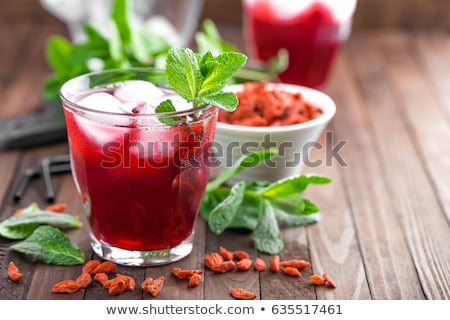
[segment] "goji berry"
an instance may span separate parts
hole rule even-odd
[[[269,263],[271,271],[274,272],[278,272],[280,269],[280,257],[278,255],[274,255],[270,260],[270,263]]]
[[[254,267],[256,271],[261,272],[265,271],[266,269],[266,264],[264,260],[260,258],[256,258],[255,262],[254,263]]]
[[[252,292],[246,290],[242,288],[231,288],[230,291],[231,296],[235,298],[235,299],[246,300],[252,300],[256,298],[256,294]]]
[[[74,280],[63,280],[53,285],[52,289],[51,290],[52,293],[73,293],[77,291],[81,288],[80,284],[78,283]]]
[[[82,272],[76,279],[75,281],[79,284],[81,288],[86,288],[92,281],[91,275],[90,274],[86,272]]]
[[[8,266],[8,270],[7,272],[9,277],[12,281],[17,282],[23,279],[23,275],[20,271],[16,265],[13,261],[10,261]]]

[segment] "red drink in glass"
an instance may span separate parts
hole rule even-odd
[[[244,28],[250,51],[255,58],[266,62],[275,56],[280,49],[286,49],[289,54],[289,67],[279,75],[280,81],[311,87],[321,87],[325,84],[334,57],[341,44],[346,40],[350,31],[351,17],[357,0],[332,1],[328,0],[300,0],[296,1],[276,0],[243,0],[244,10]]]
[[[142,106],[142,101],[119,103],[114,95],[117,86],[127,86],[127,81],[122,81],[118,84],[104,83],[98,87],[69,95],[70,85],[62,89],[62,97],[70,146],[72,171],[89,219],[92,246],[95,252],[104,258],[128,265],[153,265],[179,260],[192,250],[193,229],[209,175],[208,163],[210,146],[214,138],[217,113],[217,109],[209,106],[193,110],[181,111],[171,115],[133,112]],[[91,104],[98,96],[98,102],[109,104],[100,106],[101,110],[94,110],[84,106],[87,96]],[[157,102],[174,96],[164,93]],[[135,79],[144,75],[131,73],[128,77]],[[175,123],[165,124],[170,117]]]

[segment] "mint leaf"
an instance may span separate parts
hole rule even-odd
[[[201,31],[196,33],[195,38],[197,44],[198,50],[201,54],[205,54],[206,52],[211,51],[215,56],[224,52],[236,52],[237,50],[233,45],[223,40],[216,26],[211,19],[205,19],[202,24]]]
[[[222,109],[230,112],[235,110],[238,104],[238,100],[235,94],[230,92],[219,92],[221,93],[216,93],[205,96],[203,96],[193,99],[194,103],[197,105],[212,105]]]
[[[265,189],[261,191],[261,195],[265,197],[276,197],[288,195],[301,193],[306,189],[309,184],[326,184],[331,182],[331,178],[313,175],[299,175],[301,176],[290,177],[276,182],[272,184]]]
[[[231,188],[230,193],[223,201],[212,210],[209,216],[209,225],[212,231],[219,234],[225,230],[233,220],[241,203],[243,199],[245,186],[245,182],[241,181],[238,182]]]
[[[84,253],[74,244],[70,240],[62,231],[57,228],[50,226],[40,226],[25,240],[10,246],[10,249],[15,251],[34,256],[46,264],[65,265],[73,265],[82,264],[85,259]]]
[[[275,211],[268,200],[262,200],[260,207],[260,214],[262,218],[252,234],[254,240],[255,248],[259,251],[269,254],[275,254],[281,251],[284,245],[284,244],[281,232],[279,228],[275,213]]]
[[[253,152],[247,155],[244,155],[235,162],[232,167],[227,168],[223,169],[217,177],[213,180],[208,183],[206,190],[207,192],[219,187],[220,186],[235,175],[240,172],[247,167],[251,167],[255,165],[260,162],[264,161],[271,158],[277,154],[277,150],[274,148],[270,148]]]
[[[119,33],[121,39],[123,43],[127,44],[131,43],[132,37],[132,31],[130,21],[130,17],[132,10],[132,1],[124,0],[115,0],[112,5],[111,12],[111,16],[112,20],[115,24]]]
[[[245,55],[238,53],[225,53],[215,57],[210,53],[206,53],[202,56],[196,54],[188,48],[177,48],[175,47],[169,50],[166,61],[166,73],[169,83],[175,92],[188,101],[193,101],[195,106],[200,106],[210,104],[226,110],[231,111],[235,109],[238,101],[234,93],[222,91],[225,86],[225,82],[244,65],[247,59]]]
[[[166,73],[169,83],[175,92],[188,101],[192,101],[197,95],[200,90],[202,78],[197,58],[194,52],[186,47],[186,49],[173,47],[169,52],[166,61]]]
[[[275,209],[276,217],[279,222],[279,223],[283,223],[288,226],[297,226],[310,224],[319,222],[320,220],[320,213],[314,213],[306,215],[300,215],[290,214],[287,212]]]
[[[38,226],[43,224],[50,225],[61,228],[74,228],[82,226],[80,220],[75,216],[65,213],[57,213],[41,210],[34,203],[32,205],[24,209],[23,213],[11,216],[0,223],[0,236],[11,239],[23,239],[31,234]]]
[[[72,51],[72,44],[64,38],[60,36],[52,36],[48,39],[46,53],[47,60],[56,73],[60,73],[61,74],[66,72],[69,60],[69,56]]]
[[[163,101],[159,104],[155,110],[156,113],[169,112],[175,112],[176,110],[171,100],[168,99]],[[180,117],[165,117],[163,116],[158,118],[160,122],[161,122],[167,125],[171,125],[173,124],[181,121]]]
[[[199,95],[202,96],[204,91],[207,95],[210,91],[214,92],[218,90],[216,89],[225,86],[225,82],[244,66],[247,60],[246,56],[236,52],[226,52],[219,55],[215,58],[216,63],[212,66],[202,83],[202,90]]]

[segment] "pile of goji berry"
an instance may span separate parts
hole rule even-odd
[[[75,279],[67,279],[55,283],[51,289],[51,293],[73,293],[90,285],[93,280],[100,283],[112,295],[119,295],[127,291],[134,291],[136,283],[135,279],[127,275],[116,273],[118,267],[115,263],[108,261],[90,260],[83,265],[80,275]],[[261,272],[267,270],[267,265],[265,261],[258,257],[253,261],[247,252],[240,250],[232,252],[221,246],[217,252],[207,253],[203,254],[203,260],[205,267],[215,273],[225,273],[237,269],[243,271],[249,271],[253,265],[254,270]],[[305,268],[311,267],[311,263],[305,260],[299,259],[294,259],[281,261],[279,255],[274,255],[270,258],[269,265],[269,269],[275,273],[280,271],[288,276],[299,277],[302,275],[301,270]],[[185,269],[174,267],[172,270],[172,274],[179,279],[184,279],[188,280],[188,287],[192,288],[197,286],[201,282],[204,271],[200,269]],[[161,275],[155,279],[148,277],[142,281],[140,288],[154,297],[158,295],[163,288],[165,277]],[[249,300],[256,299],[256,294],[243,288],[230,288],[230,294],[234,299]],[[336,285],[328,274],[318,275],[313,274],[309,277],[312,283],[319,286],[326,285],[332,288],[336,288]],[[8,268],[8,275],[11,280],[17,282],[23,279],[23,276],[13,261],[10,261]],[[111,278],[110,273],[115,273]]]

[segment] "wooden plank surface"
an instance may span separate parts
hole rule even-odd
[[[228,291],[232,287],[243,287],[256,293],[260,300],[405,299],[450,299],[449,157],[450,119],[449,72],[450,38],[447,33],[413,32],[372,32],[353,35],[338,57],[328,84],[324,89],[336,102],[338,112],[319,140],[323,149],[312,149],[311,160],[324,160],[319,167],[305,167],[304,172],[323,174],[334,179],[330,185],[309,188],[306,195],[321,207],[321,221],[308,226],[282,228],[285,247],[279,254],[282,259],[300,258],[311,261],[313,266],[304,270],[301,278],[293,278],[281,273],[236,270],[225,274],[215,274],[203,266],[203,253],[217,252],[220,246],[233,250],[241,249],[250,253],[252,260],[259,256],[268,262],[271,257],[257,252],[253,247],[251,234],[237,230],[228,230],[220,235],[213,234],[201,218],[197,220],[194,252],[187,258],[170,265],[145,268],[119,267],[120,272],[134,277],[138,283],[148,276],[156,277],[162,275],[166,277],[165,289],[156,299],[138,290],[113,298],[97,282],[73,295],[50,294],[50,287],[59,280],[77,277],[81,266],[67,267],[51,266],[31,261],[20,254],[9,252],[10,241],[0,238],[0,300],[51,299],[138,299],[185,300],[232,299]],[[0,35],[7,40],[8,46],[3,46],[0,58],[0,118],[26,114],[39,108],[41,85],[49,71],[43,55],[45,40],[52,33],[64,30],[45,25],[36,27],[12,26],[13,37],[0,22]],[[19,182],[19,175],[27,168],[37,164],[44,157],[66,153],[69,147],[64,143],[22,150],[0,151],[0,219],[6,218],[18,208],[33,202],[46,206],[42,182],[38,179],[32,182],[22,200],[15,204],[12,195]],[[89,245],[87,223],[71,174],[61,174],[52,179],[58,202],[68,202],[70,211],[81,218],[84,227],[68,232],[69,237],[81,247],[88,259],[95,258]],[[198,288],[188,288],[186,282],[177,279],[171,274],[174,267],[204,269],[204,276]],[[308,279],[311,273],[329,273],[338,285],[337,289],[312,286]],[[20,265],[26,278],[20,283],[9,281],[6,275],[7,264],[12,259]],[[228,26],[223,29],[225,39],[232,39],[241,48],[245,48],[239,29]],[[337,157],[329,159],[330,152],[341,143]]]

